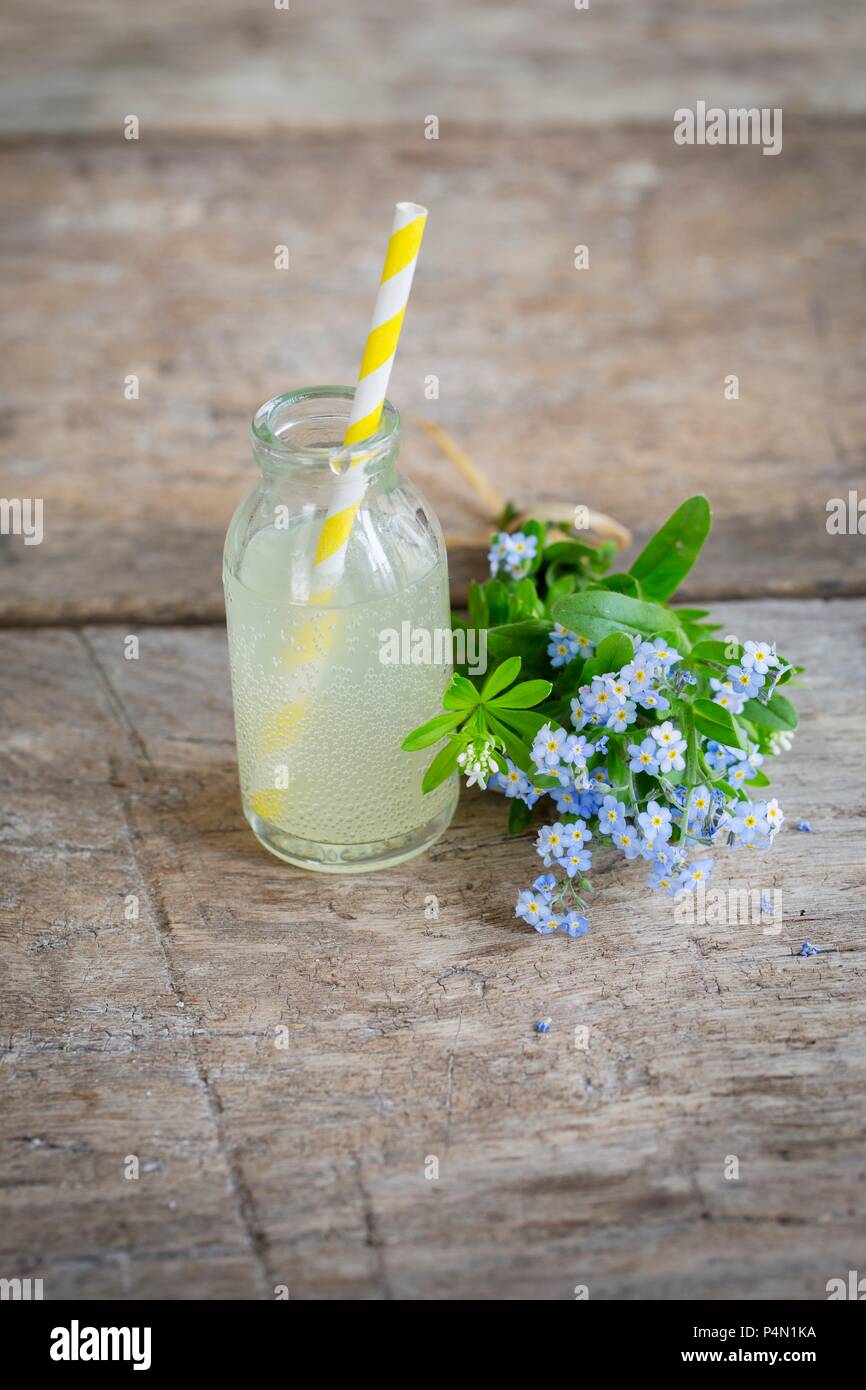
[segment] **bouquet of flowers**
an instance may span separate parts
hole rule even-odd
[[[444,691],[443,712],[409,734],[402,747],[410,752],[446,740],[426,771],[425,792],[460,770],[468,782],[504,795],[509,804],[508,830],[518,834],[543,812],[535,846],[546,871],[517,896],[516,913],[540,933],[579,936],[587,932],[592,854],[599,845],[647,862],[649,888],[673,896],[709,882],[714,862],[707,851],[719,841],[752,852],[770,846],[784,819],[776,798],[765,799],[765,760],[790,747],[798,715],[780,689],[799,671],[766,640],[713,637],[718,630],[705,610],[671,606],[672,596],[694,563],[710,528],[710,504],[700,494],[685,501],[655,534],[627,572],[609,572],[617,550],[609,541],[596,548],[576,539],[560,539],[543,520],[528,520],[517,532],[499,531],[492,537],[489,580],[469,586],[469,624],[485,631],[488,668],[480,688],[459,668]]]

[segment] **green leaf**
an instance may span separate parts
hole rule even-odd
[[[490,702],[496,709],[528,709],[538,704],[549,696],[552,690],[552,682],[544,680],[533,680],[518,684]]]
[[[759,769],[753,773],[753,776],[747,779],[749,785],[755,787],[762,787],[770,785],[770,779]]]
[[[689,573],[710,530],[711,518],[709,502],[703,495],[696,495],[683,503],[651,539],[632,565],[630,571],[640,582],[645,595],[654,599],[666,599],[676,590],[684,577]]]
[[[509,596],[509,621],[520,621],[542,617],[544,610],[534,582],[531,578],[526,577],[516,582]]]
[[[600,643],[606,636],[623,632],[648,637],[667,631],[675,624],[675,617],[672,611],[659,605],[609,591],[594,589],[562,598],[553,606],[553,619],[573,631],[587,635],[592,642]]]
[[[703,663],[720,664],[726,666],[740,661],[744,650],[741,645],[717,640],[701,640],[695,644],[690,654],[692,659]],[[733,656],[728,654],[735,645],[737,653]]]
[[[699,749],[693,708],[686,704],[683,721],[687,744],[685,773],[687,786],[690,792],[698,783],[698,765]]]
[[[611,738],[608,747],[606,759],[612,790],[616,792],[625,789],[628,785],[628,772],[624,749],[619,739]]]
[[[448,733],[455,729],[466,717],[466,711],[462,709],[456,712],[438,715],[415,729],[405,738],[401,746],[404,751],[410,752],[425,748],[437,742]]]
[[[784,668],[781,674],[775,681],[775,686],[784,685],[793,679],[795,675],[802,673],[806,668],[799,665],[790,665],[785,662],[783,658],[779,658],[783,663]]]
[[[445,710],[454,711],[462,711],[465,719],[477,706],[479,697],[478,692],[467,678],[455,673],[443,694],[443,706]],[[464,686],[471,686],[473,692],[471,696]]]
[[[724,745],[744,750],[745,746],[739,727],[731,714],[721,706],[706,698],[696,698],[693,703],[695,722],[697,729],[708,738],[713,739]]]
[[[481,691],[480,697],[482,701],[490,698],[498,694],[515,681],[520,672],[522,662],[521,657],[515,655],[504,661],[488,674]]]
[[[605,577],[601,582],[607,588],[613,591],[627,594],[638,598],[642,597],[641,587],[637,579],[629,573],[615,573]]]
[[[585,561],[595,561],[597,554],[595,548],[585,543],[569,540],[556,542],[548,546],[544,552],[543,558],[545,565],[553,563],[575,567],[581,567]]]
[[[549,720],[548,715],[531,710],[519,710],[497,707],[497,718],[514,730],[527,742],[533,742],[538,732]]]
[[[792,731],[798,727],[798,716],[792,704],[784,696],[775,695],[765,704],[756,699],[747,699],[743,711],[743,716],[759,727],[775,731]]]
[[[712,632],[719,630],[719,625],[700,624],[685,622],[682,629],[685,633],[691,645],[693,646],[709,638]]]
[[[548,588],[546,601],[548,614],[553,604],[560,598],[574,592],[577,582],[577,575],[573,572],[567,572],[550,584]]]
[[[469,583],[467,602],[469,616],[472,626],[478,629],[486,629],[490,624],[490,617],[487,599],[484,589],[479,583],[473,581]]]
[[[593,548],[589,563],[591,568],[598,574],[603,574],[608,570],[615,559],[617,554],[617,547],[616,542],[609,540],[601,543],[597,548]]]
[[[491,628],[487,635],[488,657],[497,664],[516,654],[522,657],[522,673],[526,676],[544,676],[550,671],[550,665],[547,650],[553,625],[546,621],[528,621]]]
[[[617,672],[625,665],[632,661],[634,654],[634,643],[629,635],[619,632],[615,632],[604,638],[599,644],[595,654],[585,665],[581,678],[581,684],[589,684],[594,677],[611,672]]]
[[[551,774],[534,774],[532,778],[532,787],[538,789],[550,790],[561,787],[561,783],[558,777]]]
[[[532,816],[531,808],[527,806],[525,802],[516,797],[511,800],[508,822],[508,833],[512,835],[521,833],[526,830],[531,822]]]
[[[490,579],[484,586],[484,590],[489,612],[489,626],[496,626],[507,622],[509,614],[509,591],[505,584],[499,579]]]
[[[675,648],[686,654],[690,653],[691,645],[685,633],[682,629],[677,630],[669,627],[666,630],[655,635],[661,637],[667,648]],[[673,616],[669,609],[670,616]]]
[[[531,773],[532,767],[530,749],[522,739],[502,722],[488,709],[487,714],[487,721],[491,732],[498,736],[504,745],[508,755],[517,766],[527,773]]]
[[[449,778],[457,770],[457,759],[463,746],[460,740],[452,739],[437,754],[426,771],[422,784],[422,792],[426,794],[434,789]]]

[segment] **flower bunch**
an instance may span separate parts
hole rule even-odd
[[[545,874],[519,895],[515,912],[543,934],[559,929],[571,934],[575,911],[586,931],[584,893],[592,890],[585,875],[591,866],[590,841],[647,862],[649,888],[672,896],[710,881],[714,860],[704,855],[689,862],[689,849],[723,840],[736,848],[759,849],[769,847],[784,818],[776,799],[752,802],[737,790],[756,782],[764,759],[757,743],[731,746],[701,734],[693,708],[703,677],[683,667],[683,655],[663,638],[636,643],[633,658],[618,670],[591,677],[570,701],[570,721],[576,733],[547,722],[539,730],[531,749],[532,779],[511,762],[491,780],[491,787],[534,807],[542,795],[552,798],[558,819],[540,829],[535,847],[545,867],[561,874]],[[766,644],[745,643],[742,664],[727,671],[732,681],[755,668],[748,663],[753,650],[766,650],[780,671],[782,665]],[[692,703],[680,727],[664,714]],[[685,772],[691,758],[702,779],[690,784]],[[705,677],[709,689],[717,684],[716,677]],[[761,690],[766,671],[757,673]],[[625,735],[611,747],[615,735]]]
[[[403,747],[419,748],[447,738],[424,778],[426,791],[460,768],[470,782],[502,794],[509,803],[509,831],[526,831],[537,811],[545,812],[534,846],[546,871],[517,896],[516,914],[540,932],[581,936],[587,931],[592,854],[607,849],[646,863],[648,888],[673,896],[709,882],[715,861],[707,851],[718,843],[749,850],[769,848],[784,819],[776,799],[757,799],[768,784],[764,761],[789,746],[798,716],[779,689],[797,672],[767,641],[718,640],[704,610],[672,607],[667,601],[692,565],[710,527],[707,499],[696,497],[681,505],[625,574],[605,575],[611,557],[578,542],[547,539],[545,523],[530,520],[520,535],[532,555],[518,566],[508,551],[493,558],[504,533],[494,537],[490,580],[469,590],[470,619],[487,628],[488,652],[494,663],[480,691],[459,671],[445,690],[445,711],[409,736]],[[514,685],[520,671],[534,677]]]

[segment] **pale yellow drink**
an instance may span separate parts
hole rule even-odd
[[[256,834],[273,853],[307,867],[349,872],[391,864],[420,852],[436,839],[450,819],[458,792],[453,779],[425,797],[420,784],[436,748],[409,755],[399,748],[406,733],[438,712],[450,672],[446,644],[434,639],[450,626],[445,552],[430,551],[409,533],[380,541],[381,565],[371,567],[370,548],[348,548],[344,570],[324,606],[310,601],[310,560],[317,532],[316,519],[302,516],[285,529],[260,528],[246,543],[234,570],[227,559],[224,579],[241,789],[245,814]],[[404,641],[395,661],[395,634],[406,634],[407,621],[413,634],[428,632],[432,640],[409,645]]]

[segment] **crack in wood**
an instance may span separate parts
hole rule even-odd
[[[378,1222],[371,1194],[367,1185],[359,1155],[352,1153],[351,1160],[355,1175],[357,1189],[361,1202],[365,1231],[365,1243],[373,1253],[377,1281],[384,1300],[393,1300],[395,1296],[391,1283],[385,1255],[386,1243],[379,1229]]]

